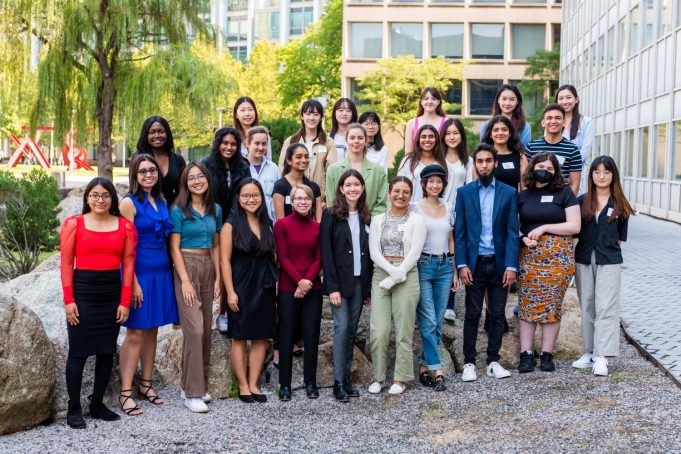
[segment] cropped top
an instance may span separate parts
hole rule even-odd
[[[118,218],[118,228],[112,231],[100,232],[87,229],[82,215],[68,217],[64,222],[60,233],[61,275],[64,303],[69,304],[75,302],[73,291],[74,269],[89,270],[118,270],[122,268],[122,289],[120,306],[129,307],[134,277],[134,267],[136,254],[137,232],[133,223],[121,217]]]
[[[194,208],[190,209],[194,219],[189,219],[185,213],[176,205],[172,205],[170,215],[173,225],[172,233],[180,234],[180,249],[212,249],[214,235],[220,233],[222,225],[222,211],[219,205],[215,204],[216,217],[206,211],[202,216]]]

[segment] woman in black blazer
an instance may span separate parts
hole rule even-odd
[[[332,207],[328,208],[323,212],[320,229],[321,255],[324,278],[323,282],[324,294],[328,294],[334,323],[333,353],[334,371],[334,396],[339,401],[348,403],[349,397],[358,397],[359,393],[348,378],[353,360],[354,341],[363,305],[368,305],[370,301],[372,272],[373,268],[369,253],[368,233],[371,218],[366,202],[365,181],[357,170],[351,169],[343,173],[339,179]]]

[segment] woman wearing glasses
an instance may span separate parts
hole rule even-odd
[[[171,270],[166,243],[166,239],[173,227],[169,217],[168,208],[161,192],[158,163],[152,156],[147,154],[136,154],[131,161],[129,179],[129,194],[119,203],[122,216],[134,223],[138,233],[137,253],[135,263],[135,272],[129,319],[124,325],[127,329],[120,355],[121,386],[119,402],[124,412],[132,417],[143,413],[132,398],[132,384],[138,361],[141,360],[140,395],[156,406],[164,403],[152,386],[153,367],[156,353],[158,327],[179,322],[173,286]]]

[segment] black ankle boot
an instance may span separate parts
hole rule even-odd
[[[67,419],[67,423],[71,428],[76,429],[82,429],[86,428],[86,424],[82,414],[82,409],[80,403],[73,403],[70,400],[68,403]]]
[[[359,392],[357,388],[353,386],[349,378],[346,378],[343,384],[343,387],[348,397],[355,398],[359,397]]]
[[[342,382],[335,380],[334,382],[333,393],[336,400],[342,402],[347,402],[349,401],[349,397],[344,386]]]
[[[555,371],[556,367],[553,358],[553,354],[548,352],[542,352],[540,356],[540,371]]]
[[[104,404],[102,398],[94,398],[91,394],[88,398],[90,401],[90,416],[94,419],[101,419],[105,421],[115,421],[120,419],[120,415],[107,408]]]

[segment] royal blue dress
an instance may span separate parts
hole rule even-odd
[[[136,249],[135,272],[139,284],[142,290],[143,298],[141,306],[133,309],[131,304],[129,319],[122,325],[128,328],[149,329],[179,322],[170,262],[167,250],[166,239],[174,226],[169,217],[166,201],[155,198],[156,210],[145,195],[143,203],[139,201],[137,197],[128,195],[136,209],[136,213],[134,221],[138,234],[138,241]]]

